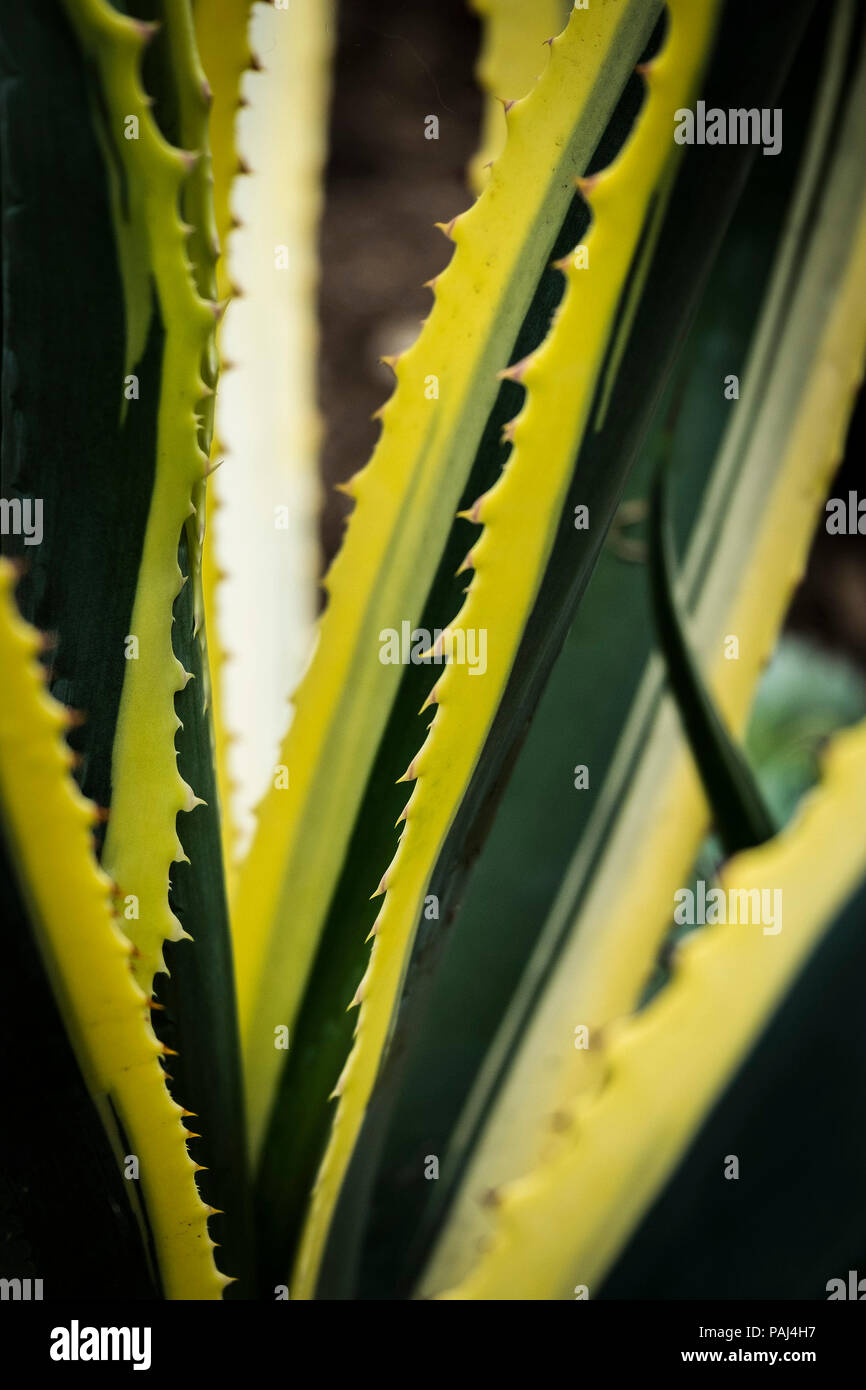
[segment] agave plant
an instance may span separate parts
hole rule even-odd
[[[373,457],[343,485],[354,504],[248,845],[238,841],[237,746],[286,692],[269,686],[273,645],[307,642],[315,583],[315,250],[332,44],[339,18],[326,0],[253,7],[243,0],[34,0],[0,15],[3,315],[0,798],[3,855],[4,1289],[41,1278],[45,1297],[332,1298],[818,1297],[866,1251],[866,1215],[856,1174],[864,1156],[861,1001],[866,901],[866,703],[851,671],[783,644],[767,679],[794,662],[797,696],[759,693],[843,452],[866,344],[866,30],[855,0],[667,0],[479,0],[486,115],[466,209],[441,225],[453,248],[416,341],[396,358]],[[232,722],[226,587],[266,559],[245,618],[268,634]],[[239,218],[255,244],[239,299],[227,249]],[[260,163],[250,176],[237,142],[240,106],[258,129]],[[232,545],[232,514],[250,506],[262,555]],[[269,51],[252,53],[266,13]],[[844,1129],[844,1146],[810,1137]]]

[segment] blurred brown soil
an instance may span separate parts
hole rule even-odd
[[[339,26],[331,125],[331,153],[326,175],[326,202],[321,239],[322,264],[320,401],[325,419],[323,470],[325,489],[321,539],[326,558],[334,555],[350,503],[332,488],[367,463],[380,427],[369,418],[391,392],[393,378],[377,357],[408,347],[431,305],[431,292],[422,286],[446,265],[451,249],[433,223],[448,220],[471,202],[464,173],[480,131],[481,103],[474,76],[479,30],[465,0],[412,0],[344,0],[339,7]],[[425,139],[425,118],[430,114],[439,117],[439,140]]]

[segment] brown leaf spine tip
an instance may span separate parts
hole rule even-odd
[[[474,556],[474,552],[470,550],[456,572],[457,576],[469,570],[475,570],[476,566]]]
[[[359,1007],[364,998],[364,981],[362,980],[357,989],[350,1003],[347,1008],[347,1012],[353,1008]]]
[[[593,175],[585,176],[578,176],[575,180],[575,185],[583,197],[588,200],[602,177],[600,172]]]
[[[148,1010],[152,1010],[163,1011],[165,1006],[164,1006],[159,1003],[150,995],[145,1001],[145,1005]]]
[[[334,490],[344,495],[354,499],[356,496],[356,491],[354,483],[354,476],[343,482],[338,482],[334,484]]]
[[[143,43],[149,43],[160,29],[161,25],[160,21],[154,21],[150,22],[133,18],[131,18],[129,22],[134,31],[136,32]]]
[[[206,1215],[209,1217],[219,1214],[224,1214],[224,1210],[205,1204]],[[237,1282],[233,1279],[228,1282]]]
[[[500,99],[502,103],[505,114],[507,115],[516,104],[516,99]]]
[[[423,713],[426,709],[433,705],[439,703],[439,682],[437,681],[426,698],[419,711],[419,714]]]
[[[486,1191],[480,1198],[480,1202],[483,1207],[492,1208],[499,1207],[501,1200],[499,1192],[495,1189],[491,1188]]]
[[[517,421],[516,418],[508,422],[502,427],[501,440],[504,443],[513,443],[515,437],[516,425]]]
[[[527,368],[531,360],[532,354],[526,357],[502,370],[497,373],[497,379],[502,380],[508,380],[518,383],[522,383]]]
[[[259,72],[263,70],[262,64],[257,54],[251,52],[248,66],[248,70],[255,72]]]
[[[64,721],[67,728],[70,729],[81,727],[86,721],[86,716],[84,712],[69,706],[64,707]]]
[[[181,1117],[190,1118],[198,1118],[197,1113],[182,1107],[180,1111]]]
[[[441,272],[422,283],[424,288],[428,288],[435,292],[435,288],[443,272]]]
[[[250,175],[252,171],[243,156],[239,156],[237,161],[236,170],[236,174],[240,176],[246,176]]]
[[[164,1056],[175,1056],[179,1055],[177,1051],[169,1047],[165,1044],[161,1044],[160,1050]]]
[[[382,364],[390,368],[396,377],[396,367],[402,354],[390,354],[388,355],[383,355],[378,359]]]
[[[209,1171],[209,1168],[205,1165],[198,1164],[194,1164],[193,1168],[195,1172]]]
[[[417,776],[416,767],[416,763],[417,759],[413,758],[413,759],[406,771],[401,777],[397,779],[397,784],[410,781],[416,780]]]
[[[641,63],[637,64],[634,69],[635,73],[644,78],[648,76],[655,65],[655,60],[651,59]]]
[[[457,513],[458,518],[465,519],[475,524],[481,524],[481,508],[486,496],[482,494],[473,504],[471,508]]]
[[[188,1140],[194,1139],[202,1137],[201,1134],[197,1133],[187,1130],[185,1134],[185,1139]]]
[[[98,824],[106,824],[110,816],[110,808],[99,806],[94,803],[92,807],[92,811],[94,822]]]
[[[388,870],[383,875],[377,888],[371,896],[370,901],[385,893],[388,885]]]
[[[460,214],[458,214],[447,222],[437,222],[433,225],[441,231],[449,241],[454,241],[453,233]]]

